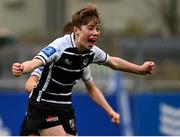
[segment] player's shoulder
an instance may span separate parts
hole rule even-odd
[[[71,47],[71,42],[70,35],[68,34],[66,35],[65,35],[54,40],[50,45],[51,46],[56,47],[56,49],[62,49],[60,50],[65,49]]]
[[[69,39],[70,35],[68,34],[65,35],[54,40],[53,42],[58,43],[65,43],[69,41]]]
[[[91,51],[95,52],[104,51],[102,49],[95,45],[94,45],[91,50]]]

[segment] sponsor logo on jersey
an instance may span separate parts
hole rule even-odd
[[[48,116],[46,119],[47,122],[54,122],[59,120],[58,116]]]
[[[49,47],[51,46],[45,48],[41,51],[48,57],[49,57],[56,52],[56,49],[53,47]]]

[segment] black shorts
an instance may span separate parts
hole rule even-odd
[[[39,134],[37,130],[31,131],[28,130],[27,125],[27,117],[26,114],[22,123],[20,131],[19,136],[39,136]]]
[[[64,129],[66,132],[67,133],[72,135],[76,135],[76,123],[74,111],[72,107],[57,107],[59,108],[43,106],[40,107],[35,104],[30,103],[28,104],[27,117],[27,127],[30,132],[32,131],[49,128],[52,127],[60,125],[62,125]]]

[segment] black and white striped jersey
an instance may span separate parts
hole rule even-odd
[[[73,33],[70,35],[66,35],[62,37],[57,39],[51,43],[46,47],[40,51],[40,52],[35,58],[41,59],[44,63],[44,68],[39,82],[37,86],[34,90],[32,95],[31,98],[37,102],[44,102],[52,104],[61,105],[71,105],[71,101],[72,89],[73,85],[82,77],[83,81],[87,81],[92,78],[91,77],[90,70],[88,64],[93,63],[102,64],[106,62],[109,56],[109,55],[102,50],[96,46],[93,46],[93,48],[89,50],[85,50],[83,53],[78,51],[75,44],[74,39],[74,35]]]
[[[90,66],[87,66],[84,70],[81,76],[81,79],[84,83],[88,81],[93,79],[91,73],[91,71]],[[43,67],[39,67],[35,69],[31,74],[31,76],[35,76],[39,78],[40,80],[43,71]],[[31,94],[28,96],[31,97],[32,95],[32,91]],[[40,81],[36,82],[39,83],[39,82]]]

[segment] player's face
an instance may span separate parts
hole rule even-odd
[[[82,51],[86,49],[90,49],[95,45],[96,41],[100,34],[100,24],[97,24],[93,22],[95,21],[90,21],[87,25],[83,25],[75,31],[76,37],[75,42],[79,50]]]

